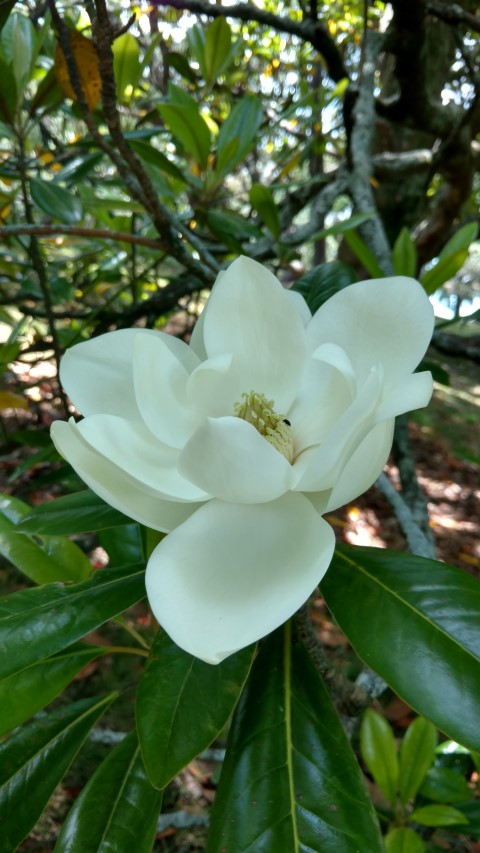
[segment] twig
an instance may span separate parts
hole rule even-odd
[[[162,250],[162,245],[161,241],[140,236],[140,235],[106,229],[91,228],[79,226],[73,226],[58,224],[24,224],[20,225],[10,225],[0,227],[0,237],[9,237],[21,235],[32,235],[48,237],[57,235],[76,236],[85,237],[89,239],[96,238],[109,240],[143,246],[154,249]]]
[[[375,485],[388,501],[392,507],[400,526],[404,533],[407,540],[408,546],[411,552],[420,556],[435,559],[435,554],[433,544],[422,531],[414,517],[412,511],[401,493],[396,490],[386,474],[382,473],[375,483]]]
[[[350,681],[337,669],[333,666],[315,632],[310,617],[308,604],[304,604],[295,615],[295,622],[299,636],[306,648],[314,665],[331,691],[339,711],[350,716],[356,716],[371,703],[371,696],[363,687],[356,683]]]
[[[427,11],[447,23],[452,25],[463,24],[473,31],[480,32],[480,18],[473,14],[465,10],[458,4],[449,4],[431,1],[426,4]]]

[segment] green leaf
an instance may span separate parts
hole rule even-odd
[[[368,273],[374,278],[380,278],[384,277],[384,273],[373,254],[359,235],[355,231],[347,230],[344,233],[344,238],[360,262]]]
[[[117,568],[135,563],[140,563],[146,559],[142,535],[142,529],[138,523],[132,523],[118,528],[103,531],[99,533],[99,540],[101,545],[105,550],[109,557],[109,564]]]
[[[397,796],[399,771],[397,749],[392,730],[385,718],[370,709],[367,709],[362,721],[360,736],[361,755],[366,765],[370,771],[377,786],[393,806],[395,806]]]
[[[473,241],[477,238],[478,230],[478,224],[474,222],[473,223],[469,223],[458,229],[452,237],[448,241],[439,254],[439,258],[442,259],[451,255],[462,249],[468,249]]]
[[[232,33],[229,25],[224,17],[217,17],[207,28],[205,35],[204,50],[205,76],[206,82],[212,85],[224,70],[231,53]]]
[[[328,236],[333,236],[346,234],[354,231],[359,226],[372,219],[375,214],[373,213],[365,212],[367,213],[355,214],[347,219],[340,220],[313,235],[313,239],[322,239]]]
[[[436,264],[421,276],[420,281],[425,291],[428,295],[432,294],[461,269],[467,258],[469,253],[468,249],[460,249],[455,252],[444,257],[438,260]]]
[[[117,695],[112,694],[104,698],[89,698],[52,712],[45,717],[35,721],[0,744],[0,813],[2,817],[2,836],[3,850],[13,851],[35,824],[54,790],[62,778],[92,727]]]
[[[421,796],[439,803],[462,803],[468,800],[472,796],[472,792],[463,776],[451,768],[437,766],[431,768],[428,772],[420,788],[420,792]]]
[[[401,802],[404,806],[416,795],[429,769],[434,764],[437,735],[435,726],[426,719],[419,717],[410,724],[402,740],[400,748],[400,770],[399,785]]]
[[[210,130],[200,114],[197,106],[193,107],[185,104],[160,104],[158,109],[165,123],[174,135],[178,139],[185,150],[196,162],[200,169],[205,170],[207,166],[211,143]]]
[[[316,311],[336,293],[357,281],[357,276],[353,268],[339,261],[333,261],[315,267],[296,281],[291,289],[303,295],[313,315]]]
[[[398,695],[419,713],[428,718],[454,740],[474,750],[479,750],[480,686],[480,583],[475,578],[452,566],[406,553],[370,548],[341,546],[336,551],[330,567],[321,585],[327,605],[359,656],[387,682]]]
[[[279,214],[271,190],[267,187],[257,183],[253,183],[249,192],[250,203],[276,240],[280,237],[281,228]]]
[[[11,126],[14,121],[17,105],[17,86],[11,65],[7,63],[4,57],[0,56],[0,78],[2,82],[0,89],[0,119],[6,124]]]
[[[37,584],[50,583],[54,581],[80,581],[88,577],[92,569],[89,560],[77,545],[62,537],[30,535],[19,531],[16,525],[17,520],[30,511],[31,507],[16,499],[6,495],[0,495],[0,553],[24,574]]]
[[[256,140],[257,132],[262,120],[262,106],[260,101],[256,96],[248,95],[237,102],[221,127],[218,136],[215,173],[219,182],[238,165],[252,148]]]
[[[291,644],[289,624],[269,637],[261,647],[236,710],[230,730],[226,756],[212,813],[208,849],[209,853],[218,853],[225,850],[261,853],[300,851],[312,853],[352,853],[356,851],[379,853],[383,849],[372,805],[366,792],[357,762],[326,690],[302,644]]]
[[[415,372],[430,371],[435,382],[450,387],[450,376],[447,370],[442,365],[437,362],[433,362],[427,359],[423,359]]]
[[[28,16],[18,13],[12,13],[5,24],[1,38],[4,55],[7,61],[11,64],[17,87],[18,92],[23,94],[25,84],[29,81],[32,63],[35,55],[36,31]]]
[[[385,845],[386,853],[423,853],[426,849],[424,842],[414,830],[403,827],[392,829],[385,837]]]
[[[18,0],[1,0],[0,5],[0,33],[5,25],[11,12],[17,1]]]
[[[418,255],[416,247],[407,228],[403,226],[394,244],[392,252],[392,258],[394,271],[397,275],[401,275],[415,277],[417,269]]]
[[[254,649],[250,647],[235,654],[217,666],[213,666],[197,659],[176,646],[164,632],[160,630],[152,647],[150,656],[138,687],[136,710],[137,727],[143,756],[150,779],[155,787],[162,788],[187,764],[214,740],[227,722],[235,706],[249,670]]]
[[[75,224],[80,222],[83,217],[83,209],[80,200],[70,191],[65,190],[51,181],[43,181],[31,178],[30,181],[30,191],[32,199],[39,208],[45,213],[52,218],[67,224]]]
[[[205,57],[205,43],[206,39],[205,30],[202,26],[195,24],[187,30],[187,40],[193,59],[197,61],[202,75],[205,80],[207,77],[207,71]]]
[[[480,800],[474,800],[462,804],[458,804],[457,808],[469,822],[468,829],[468,834],[476,839],[480,839]],[[465,832],[465,828],[462,824],[451,826],[452,831]]]
[[[88,851],[134,851],[138,853],[148,853],[152,850],[163,793],[152,787],[145,772],[135,732],[130,732],[112,751],[95,772],[75,802],[63,826],[54,849],[56,853],[84,853]]]
[[[47,705],[67,686],[80,669],[90,661],[104,653],[102,648],[91,645],[79,645],[72,646],[60,653],[30,666],[0,681],[0,706],[2,710],[0,717],[0,737],[25,721]]]
[[[136,152],[141,159],[177,180],[186,183],[187,179],[176,165],[164,154],[148,142],[141,140],[132,140],[129,144],[132,149]]]
[[[62,534],[69,535],[87,532],[93,532],[127,524],[130,520],[121,513],[111,507],[89,490],[85,490],[43,504],[33,510],[29,507],[29,511],[22,516],[17,523],[18,531],[42,534]]]
[[[433,827],[441,827],[455,825],[468,824],[468,820],[462,812],[452,806],[444,805],[429,805],[414,810],[409,817],[410,820],[424,826]]]
[[[132,566],[121,570],[104,569],[95,573],[89,580],[79,584],[65,586],[56,584],[20,591],[4,597],[0,602],[0,677],[6,677],[65,648],[75,642],[107,620],[117,615],[143,598],[145,594],[143,566]]]
[[[139,81],[141,73],[141,68],[139,56],[140,51],[138,42],[134,36],[129,33],[124,33],[115,39],[112,46],[115,84],[116,88],[117,100],[129,102],[135,88]]]

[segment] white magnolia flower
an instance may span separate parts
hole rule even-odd
[[[242,256],[218,278],[189,346],[167,334],[139,329],[115,331],[69,349],[62,362],[61,380],[84,420],[53,423],[52,434],[56,447],[97,495],[139,522],[168,534],[150,556],[146,577],[148,598],[156,618],[179,646],[207,662],[216,663],[275,629],[303,604],[326,572],[334,550],[334,532],[321,516],[358,496],[372,484],[382,470],[391,448],[394,416],[427,404],[433,387],[430,373],[413,373],[430,341],[434,316],[428,299],[418,282],[401,277],[356,283],[336,294],[312,316],[301,295],[284,290],[273,274],[257,263]]]

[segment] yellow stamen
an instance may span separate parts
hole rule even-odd
[[[293,435],[290,423],[284,416],[275,412],[273,400],[268,400],[262,393],[251,392],[242,394],[242,402],[234,404],[235,415],[252,424],[263,437],[292,464],[294,454]]]

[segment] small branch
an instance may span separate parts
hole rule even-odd
[[[393,457],[398,468],[402,489],[402,495],[411,510],[412,518],[422,532],[429,545],[429,553],[412,552],[435,559],[434,538],[429,522],[429,517],[427,503],[425,496],[419,485],[416,473],[416,466],[408,431],[408,422],[406,416],[402,415],[396,418],[393,448]]]
[[[336,703],[338,710],[351,716],[356,716],[371,703],[371,697],[367,690],[355,683],[350,681],[337,669],[333,666],[315,632],[310,617],[308,604],[304,604],[295,615],[295,623],[299,636],[306,648],[315,667],[331,691]]]
[[[429,538],[423,533],[415,519],[411,510],[401,493],[396,490],[386,474],[382,473],[375,483],[375,485],[388,501],[392,507],[399,524],[405,535],[409,549],[414,554],[432,559],[436,559],[433,545]]]
[[[108,229],[102,229],[56,224],[41,225],[33,224],[13,225],[0,227],[0,237],[9,237],[21,235],[33,235],[46,237],[58,235],[75,236],[85,237],[89,239],[96,238],[128,243],[134,245],[139,245],[158,250],[162,250],[163,246],[161,241],[143,237],[139,235],[124,232],[112,231]]]
[[[297,37],[303,41],[311,44],[325,59],[329,76],[336,82],[349,76],[340,53],[335,42],[324,25],[308,16],[303,21],[296,21],[266,11],[250,3],[240,3],[230,6],[225,6],[221,4],[205,2],[205,0],[163,0],[163,4],[198,14],[202,14],[212,18],[223,17],[236,18],[247,23],[255,21],[269,27],[279,32],[283,32]],[[316,3],[313,7],[316,14]]]
[[[365,60],[362,70],[361,83],[353,109],[353,123],[350,148],[351,156],[350,192],[355,208],[359,213],[372,212],[377,214],[361,226],[360,231],[366,243],[375,255],[380,266],[386,275],[392,274],[391,250],[380,218],[377,212],[371,183],[372,163],[370,154],[375,122],[374,77],[377,65],[376,60],[382,44],[382,39],[371,30],[367,30],[365,40]]]
[[[429,0],[426,5],[427,11],[439,19],[449,24],[455,25],[462,24],[476,32],[480,32],[480,18],[473,14],[463,9],[460,5],[456,4],[447,5],[446,3],[435,2],[435,0]]]

